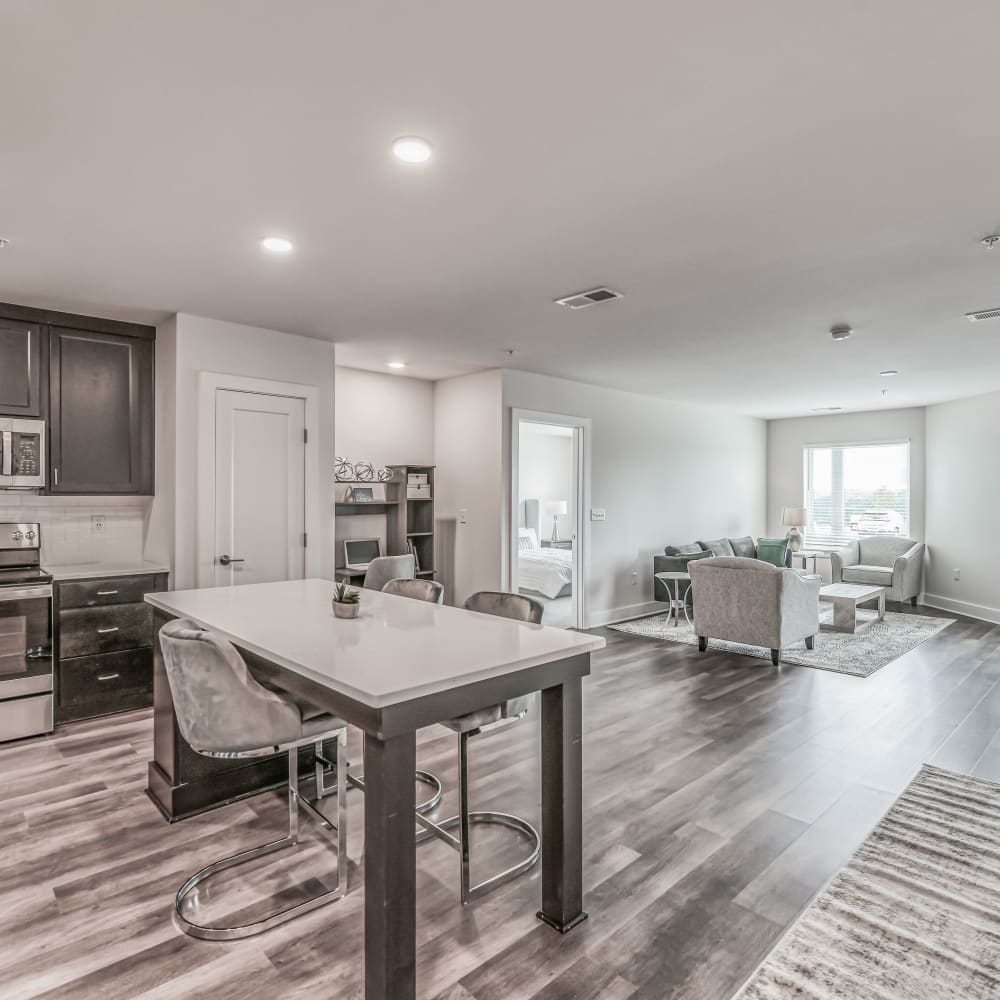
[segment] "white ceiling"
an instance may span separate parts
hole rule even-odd
[[[995,49],[1000,19],[997,0],[826,0],[597,2],[593,0],[366,2],[205,0],[5,0],[0,11],[0,234],[13,242],[0,253],[0,299],[149,320],[178,310],[338,340],[343,363],[380,369],[391,355],[411,361],[407,374],[434,377],[501,364],[773,417],[830,405],[855,409],[918,404],[1000,388],[1000,322],[969,325],[964,312],[1000,305],[1000,248],[989,253],[977,241],[1000,226],[1000,160]],[[431,139],[437,156],[425,166],[401,166],[388,154],[391,139],[412,132]],[[551,304],[554,298],[604,283],[626,293],[624,300],[575,312]],[[285,259],[262,255],[255,241],[268,232],[291,236],[297,249]],[[826,330],[842,320],[858,330],[850,341],[834,345]],[[902,371],[888,383],[876,374],[884,367]]]

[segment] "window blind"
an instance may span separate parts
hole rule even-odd
[[[855,538],[876,534],[897,534],[908,537],[910,530],[910,441],[811,445],[804,447],[805,490],[807,523],[804,527],[805,546],[819,550],[839,548]]]

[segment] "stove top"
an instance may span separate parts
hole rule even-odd
[[[17,566],[0,568],[0,587],[32,585],[51,583],[53,579],[52,575],[36,566]]]
[[[36,523],[16,523],[0,522],[0,587],[52,583],[52,576],[40,568],[40,525]]]

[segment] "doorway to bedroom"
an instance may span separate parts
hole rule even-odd
[[[513,501],[510,562],[512,591],[537,599],[544,607],[543,624],[567,628],[585,627],[583,575],[585,536],[583,529],[585,421],[577,418],[514,411],[512,423],[512,497]]]

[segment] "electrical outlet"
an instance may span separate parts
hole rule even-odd
[[[960,581],[961,577],[961,572],[960,568],[955,568],[953,571],[953,577],[955,581]]]
[[[639,575],[637,572],[633,572],[631,576],[631,584],[633,587],[637,587],[639,583]]]
[[[468,524],[468,516],[467,509],[462,508],[458,512],[458,523],[463,524]]]
[[[606,509],[602,508],[592,508],[590,512],[590,518],[592,522],[602,522],[606,521]]]
[[[92,515],[92,531],[95,533],[102,533],[105,529],[105,516],[102,514]]]

